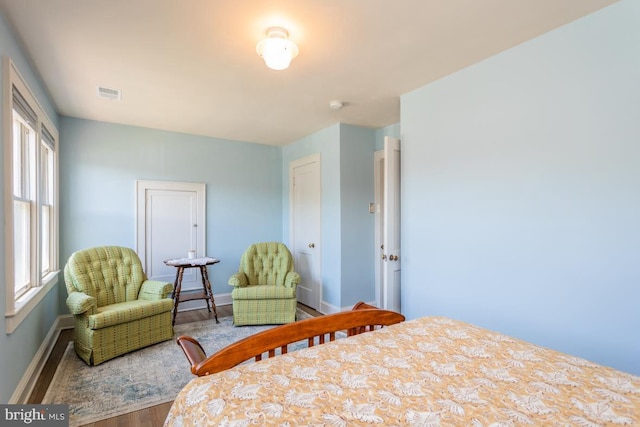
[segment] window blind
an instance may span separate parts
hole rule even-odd
[[[18,112],[19,115],[32,126],[35,126],[38,121],[36,112],[31,108],[29,104],[14,85],[12,90],[13,100],[13,109]]]

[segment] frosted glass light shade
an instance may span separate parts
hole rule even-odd
[[[288,35],[287,31],[281,28],[270,28],[267,32],[268,37],[257,44],[256,49],[258,55],[262,57],[269,68],[276,70],[282,70],[288,68],[292,59],[298,55],[298,47],[291,41],[287,39]]]

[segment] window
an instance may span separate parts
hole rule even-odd
[[[41,277],[45,277],[49,274],[53,272],[53,268],[56,264],[52,256],[56,252],[52,245],[56,240],[52,235],[56,227],[54,223],[56,216],[54,212],[54,181],[55,163],[54,159],[55,145],[55,139],[47,129],[43,125],[42,130],[41,147],[41,158],[40,165],[41,173],[40,178],[41,186],[40,193],[42,198],[40,203],[41,209],[41,227],[40,231],[41,239],[40,245],[41,255]]]
[[[13,208],[5,209],[6,219],[6,296],[7,332],[11,333],[57,281],[58,266],[57,249],[58,243],[57,234],[58,226],[57,203],[57,131],[10,60],[4,58],[5,92],[10,99],[4,103],[5,132],[4,136],[6,193],[5,204]]]

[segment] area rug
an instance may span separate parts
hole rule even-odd
[[[193,378],[186,357],[173,339],[110,360],[94,367],[87,366],[75,353],[72,341],[68,346],[43,399],[42,404],[69,404],[69,426],[80,426],[174,400],[180,390]],[[275,326],[249,326],[235,327],[232,323],[232,317],[223,317],[217,325],[214,320],[209,320],[174,326],[176,337],[183,334],[192,336],[200,342],[209,355],[240,339]],[[298,319],[312,317],[298,308],[297,313]]]

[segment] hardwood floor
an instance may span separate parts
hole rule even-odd
[[[88,424],[83,427],[151,427],[162,426],[173,402],[166,403]],[[61,332],[55,345],[40,375],[27,403],[37,404],[41,403],[66,348],[69,342],[73,340],[73,329],[68,329]],[[208,312],[205,307],[204,309],[178,312],[176,319],[176,324],[184,324],[213,318],[213,314]],[[232,305],[217,306],[218,318],[232,316]],[[302,304],[298,304],[299,308],[314,316],[318,316],[322,314]],[[187,369],[186,359],[184,368]]]

